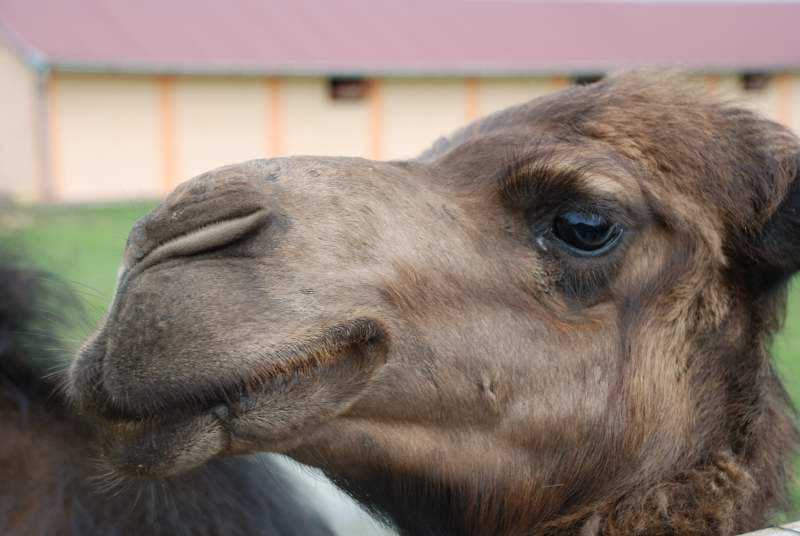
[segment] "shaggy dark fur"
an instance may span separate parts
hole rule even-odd
[[[57,387],[58,377],[44,377],[63,357],[56,334],[63,315],[76,307],[67,288],[45,274],[22,269],[5,257],[0,257],[0,483],[0,532],[3,536],[178,535],[275,535],[319,536],[332,535],[332,531],[299,497],[276,463],[266,458],[234,458],[222,459],[178,479],[162,483],[130,482],[118,486],[104,479],[90,444],[91,432],[83,421],[68,412],[66,401]]]

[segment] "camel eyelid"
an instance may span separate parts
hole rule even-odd
[[[505,204],[513,208],[526,209],[536,205],[553,205],[579,201],[590,202],[596,195],[589,183],[589,170],[581,167],[574,168],[561,165],[556,165],[549,161],[539,159],[534,161],[526,160],[516,161],[505,167],[498,177],[498,183],[501,198]]]
[[[635,228],[638,218],[635,210],[611,197],[598,194],[592,195],[583,192],[575,191],[570,194],[560,194],[556,192],[543,193],[540,197],[533,199],[522,208],[527,225],[538,234],[550,229],[559,215],[569,212],[579,212],[597,215],[608,221],[609,224],[619,226],[623,228]]]

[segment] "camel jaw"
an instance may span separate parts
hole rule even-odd
[[[236,455],[267,451],[284,453],[304,443],[319,425],[345,412],[360,396],[373,376],[385,362],[388,351],[384,330],[372,320],[359,320],[334,327],[323,336],[303,347],[303,352],[268,368],[250,371],[234,382],[222,382],[216,386],[199,388],[195,397],[190,390],[182,396],[191,403],[179,404],[155,400],[146,413],[134,413],[109,402],[108,398],[98,401],[97,392],[103,392],[102,386],[93,385],[92,398],[83,397],[87,382],[73,370],[71,388],[81,411],[96,423],[102,461],[115,474],[123,478],[159,478],[168,477],[193,469],[220,455]],[[217,398],[209,398],[207,393],[217,393]]]

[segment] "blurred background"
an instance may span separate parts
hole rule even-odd
[[[31,264],[52,271],[74,285],[86,305],[87,317],[67,336],[74,346],[92,330],[110,298],[129,226],[182,181],[211,168],[248,159],[297,154],[344,155],[380,159],[411,158],[442,136],[478,117],[574,84],[590,83],[612,70],[636,66],[678,68],[688,72],[707,90],[741,102],[800,133],[800,4],[795,2],[619,2],[545,2],[518,0],[441,0],[393,2],[374,0],[228,0],[224,2],[179,0],[0,0],[0,238],[26,249]],[[382,529],[329,488],[322,478],[300,471],[312,495],[334,517],[342,534],[382,534]],[[786,330],[773,347],[793,398],[800,402],[800,301],[793,290]],[[795,491],[795,505],[787,517],[800,518],[800,492]]]

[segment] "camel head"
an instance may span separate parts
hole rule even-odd
[[[70,371],[70,390],[78,408],[95,419],[107,465],[129,477],[169,477],[221,456],[271,450],[322,468],[341,486],[412,534],[510,534],[535,527],[572,534],[576,527],[635,526],[648,511],[652,523],[672,523],[696,502],[699,522],[739,529],[757,522],[781,496],[793,434],[786,398],[769,362],[767,343],[780,324],[786,283],[800,264],[800,144],[788,130],[742,109],[723,104],[668,76],[628,74],[564,91],[488,116],[441,140],[416,160],[380,162],[354,158],[294,157],[252,161],[216,169],[184,183],[131,230],[114,300],[102,326],[81,350]]]

